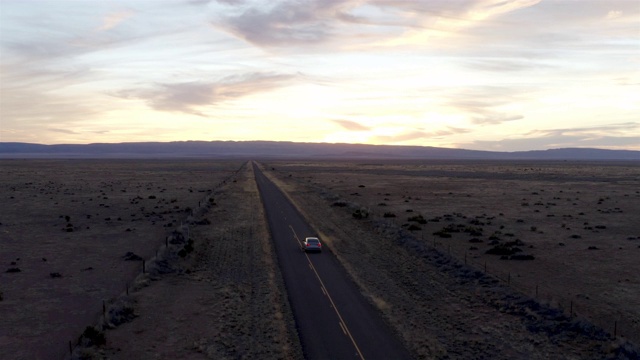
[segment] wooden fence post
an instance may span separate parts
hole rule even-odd
[[[573,302],[571,299],[570,304],[570,318],[574,317],[573,316]]]

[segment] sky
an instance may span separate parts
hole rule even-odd
[[[431,146],[496,151],[518,151],[573,147],[640,150],[640,0],[163,0],[0,0],[0,141],[51,144],[68,144],[203,140],[253,140]]]

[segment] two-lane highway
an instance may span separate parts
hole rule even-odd
[[[317,236],[303,217],[280,190],[254,164],[253,167],[258,187],[261,195],[275,248],[306,359],[409,359],[410,355],[383,321],[378,311],[364,298],[335,257],[329,252],[307,254],[301,250],[301,242],[308,236]]]

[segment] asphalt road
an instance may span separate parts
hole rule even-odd
[[[263,175],[257,166],[253,164],[256,180],[262,199],[275,248],[306,359],[410,359],[410,355],[382,319],[380,314],[361,294],[356,284],[351,281],[346,272],[332,253],[326,249],[321,253],[306,253],[301,250],[301,244],[306,236],[317,236],[303,217],[289,201],[279,188]]]

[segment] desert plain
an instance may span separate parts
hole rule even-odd
[[[380,161],[289,161],[263,160],[258,165],[286,193],[324,240],[329,250],[324,256],[334,256],[416,358],[571,359],[634,358],[640,338],[640,166],[637,162]],[[179,358],[192,359],[279,358],[294,359],[304,357],[279,271],[250,165],[245,160],[2,160],[0,226],[0,354],[7,359],[65,358],[72,351],[77,358]],[[104,313],[124,302],[131,316],[117,324]],[[102,336],[80,342],[85,346],[75,346],[86,327],[96,325]],[[177,240],[186,238],[191,240],[189,248]],[[141,274],[144,259],[149,267]]]

